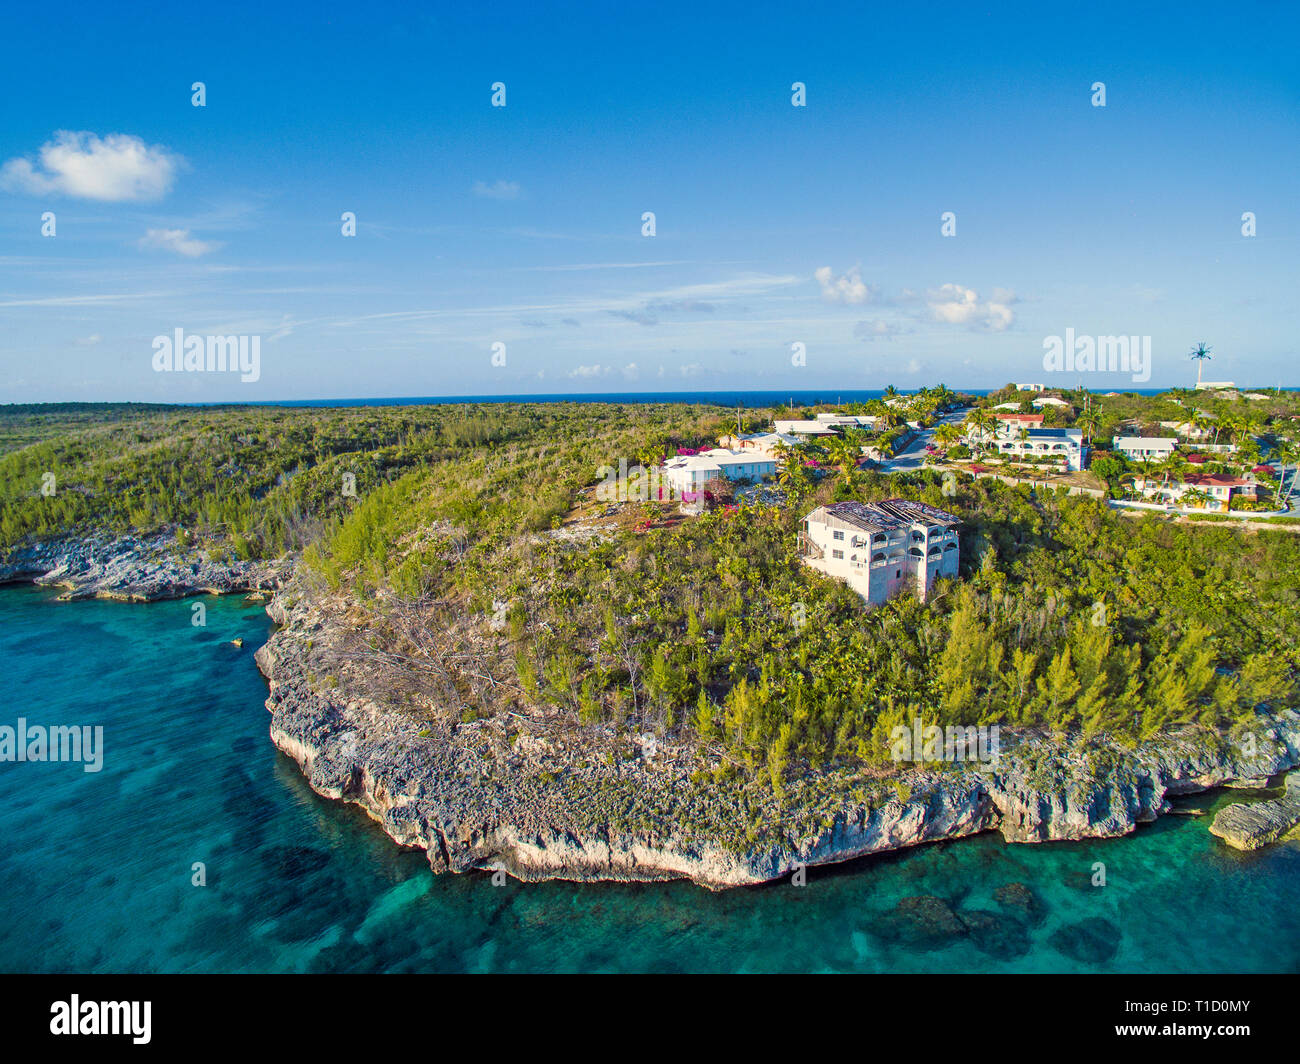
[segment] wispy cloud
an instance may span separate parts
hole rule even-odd
[[[149,229],[144,236],[137,241],[137,246],[143,249],[167,250],[186,257],[196,258],[219,248],[219,243],[205,241],[192,237],[189,229]]]
[[[520,183],[503,180],[498,180],[490,185],[482,181],[476,181],[473,186],[472,191],[474,195],[479,197],[500,200],[513,200],[519,198],[521,191]]]
[[[635,323],[650,326],[658,324],[661,315],[705,313],[713,313],[716,308],[713,304],[691,299],[648,301],[643,307],[631,309],[623,308],[607,310],[607,313]]]
[[[685,260],[676,260],[672,261],[587,263],[515,267],[521,271],[550,272],[566,272],[589,271],[611,269],[626,269],[670,267],[690,264]]]
[[[853,336],[864,341],[891,340],[912,330],[903,328],[899,323],[881,319],[858,321],[855,326]]]
[[[81,306],[93,306],[138,300],[168,298],[176,293],[150,292],[146,293],[105,294],[19,299],[0,302],[0,307],[33,307],[56,306],[72,307]]]
[[[658,324],[658,318],[647,310],[613,309],[608,309],[606,313],[640,325],[651,326]]]

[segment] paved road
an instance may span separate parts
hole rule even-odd
[[[890,473],[916,471],[922,469],[926,455],[925,447],[932,442],[934,430],[940,424],[949,423],[961,425],[969,410],[961,409],[940,416],[935,425],[919,432],[914,440],[898,454],[880,465],[880,471]]]

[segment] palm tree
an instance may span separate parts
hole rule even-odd
[[[1233,439],[1239,450],[1250,440],[1257,429],[1257,424],[1254,418],[1248,414],[1231,413],[1226,415],[1221,419],[1224,426],[1232,433]]]
[[[1211,418],[1202,411],[1196,409],[1189,419],[1188,423],[1190,428],[1201,430],[1206,429],[1211,423]]]
[[[797,496],[810,485],[810,477],[806,468],[803,463],[803,457],[796,451],[787,449],[777,475],[777,482]]]
[[[976,407],[969,412],[965,420],[966,425],[972,434],[982,437],[992,434],[998,421],[982,408]]]
[[[779,442],[771,448],[771,452],[780,469],[796,467],[803,470],[804,455],[797,446],[792,446],[783,442]]]
[[[1182,494],[1182,501],[1186,502],[1189,501],[1193,505],[1203,506],[1211,497],[1207,492],[1199,488],[1191,488]]]
[[[831,463],[837,467],[846,481],[850,480],[861,458],[861,453],[859,447],[851,441],[842,436],[831,441],[828,447],[828,457]]]
[[[1174,450],[1169,456],[1158,463],[1157,469],[1162,475],[1162,487],[1167,486],[1171,475],[1180,474],[1186,465],[1186,460]]]
[[[1142,458],[1136,461],[1144,483],[1143,491],[1150,481],[1156,469],[1156,464],[1152,462],[1149,458]]]
[[[1192,349],[1189,355],[1190,358],[1197,361],[1197,385],[1200,386],[1203,361],[1211,359],[1212,348],[1204,343],[1204,341],[1199,341]]]
[[[1082,411],[1076,419],[1076,427],[1080,428],[1085,430],[1085,443],[1090,443],[1093,434],[1100,424],[1100,410],[1089,407]]]
[[[945,422],[937,427],[933,434],[933,438],[938,445],[945,450],[961,438],[962,432],[958,427],[950,422]]]

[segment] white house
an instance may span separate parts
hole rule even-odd
[[[766,459],[776,460],[776,448],[780,446],[793,447],[800,442],[799,437],[792,434],[769,432],[741,436],[729,435],[721,437],[719,441],[722,449],[749,452]]]
[[[846,415],[823,412],[816,414],[816,420],[820,423],[832,427],[853,427],[874,430],[881,418],[874,415]]]
[[[843,580],[874,607],[901,593],[916,593],[923,601],[937,578],[957,576],[959,552],[958,517],[935,508],[900,498],[872,504],[849,501],[818,507],[805,517],[799,539],[800,555],[804,563],[832,577]]]
[[[1040,383],[1021,383],[1016,385],[1017,390],[1024,391],[1041,392],[1045,390],[1045,386]]]
[[[1236,387],[1233,381],[1219,381],[1217,382],[1203,381],[1195,384],[1195,390],[1214,390],[1233,389]]]
[[[1213,427],[1196,426],[1193,422],[1159,421],[1160,427],[1174,431],[1179,436],[1191,440],[1201,440],[1210,438],[1213,434]]]
[[[775,432],[781,434],[790,434],[812,436],[829,436],[836,435],[835,429],[821,421],[813,420],[799,420],[777,420],[773,422]]]
[[[1034,429],[1043,427],[1044,417],[1043,413],[1035,413],[1029,414],[1017,412],[1005,412],[999,411],[993,416],[998,420],[997,429],[998,435],[1009,435],[1018,432],[1023,429]]]
[[[1112,439],[1112,448],[1131,460],[1138,461],[1144,460],[1155,461],[1167,459],[1177,447],[1178,441],[1175,437],[1145,437],[1117,436]]]
[[[705,451],[693,456],[677,456],[666,460],[663,467],[663,480],[677,493],[694,493],[702,491],[710,481],[722,478],[733,480],[747,479],[756,481],[765,476],[775,475],[777,466],[775,460],[751,451],[736,451],[721,448]]]
[[[1047,457],[1064,459],[1066,469],[1076,471],[1082,470],[1086,463],[1088,448],[1083,444],[1082,430],[1073,428],[1027,429],[1027,438],[1007,438],[998,440],[996,444],[999,453],[1011,458],[1022,457]]]
[[[1203,501],[1204,508],[1211,511],[1228,510],[1231,497],[1239,495],[1254,499],[1258,498],[1258,485],[1253,473],[1242,476],[1235,476],[1220,474],[1186,474],[1181,481],[1161,482],[1161,478],[1135,477],[1134,485],[1145,497],[1168,503],[1191,505],[1193,501],[1183,498],[1187,493],[1196,490],[1208,497]]]
[[[1045,397],[1033,399],[1031,404],[1035,407],[1051,406],[1060,408],[1071,409],[1073,408],[1071,403],[1056,397]]]

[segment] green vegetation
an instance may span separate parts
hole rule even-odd
[[[499,404],[345,408],[87,406],[0,406],[0,482],[0,550],[26,539],[97,530],[146,532],[176,526],[189,541],[229,548],[242,557],[274,557],[317,541],[325,529],[367,500],[372,504],[360,522],[373,519],[374,491],[413,472],[431,473],[435,491],[448,498],[444,517],[475,528],[496,514],[527,527],[547,527],[553,517],[567,510],[571,491],[595,475],[591,448],[604,439],[615,455],[653,439],[666,448],[699,422],[720,429],[723,420],[698,408],[577,406],[566,404],[507,407]],[[506,516],[494,494],[506,480],[532,484],[527,506]],[[41,493],[45,475],[53,474],[54,494]],[[355,496],[344,495],[345,474],[353,478]],[[393,498],[402,499],[416,486],[409,481]],[[348,536],[360,535],[360,523],[352,524]]]
[[[256,557],[305,547],[306,572],[362,609],[362,636],[372,653],[425,664],[385,692],[394,706],[420,697],[459,719],[546,707],[573,726],[649,731],[707,744],[719,756],[720,774],[742,774],[784,794],[805,764],[853,766],[885,759],[891,728],[920,716],[926,723],[1030,725],[1136,737],[1177,721],[1226,725],[1245,719],[1259,703],[1291,703],[1300,666],[1300,536],[1119,516],[1097,501],[960,476],[956,495],[944,495],[937,471],[889,478],[857,470],[847,447],[827,446],[825,469],[811,472],[801,449],[782,462],[785,504],[718,509],[667,526],[651,522],[677,508],[656,502],[623,504],[633,521],[604,525],[598,538],[575,536],[571,510],[598,480],[597,469],[706,444],[736,424],[726,412],[699,406],[567,404],[361,408],[129,409],[59,425],[19,411],[0,412],[3,439],[33,438],[0,457],[0,538],[9,546],[32,534],[176,526],[198,540]],[[905,597],[870,611],[845,587],[806,568],[797,558],[798,521],[816,504],[846,497],[870,501],[900,495],[953,511],[962,519],[961,581],[941,584],[926,605]],[[41,496],[41,475],[56,474],[58,493]],[[357,499],[342,495],[343,474],[355,476]],[[327,674],[346,688],[347,668]]]

